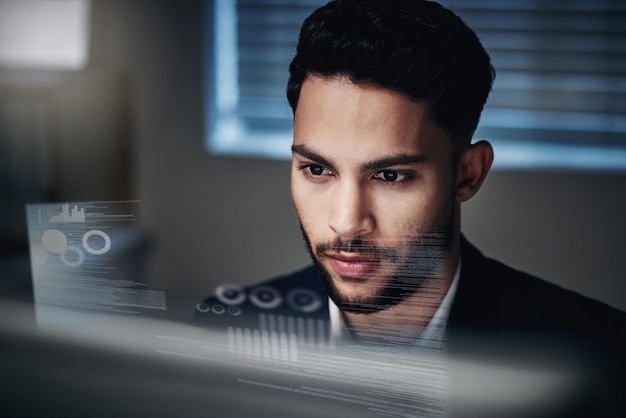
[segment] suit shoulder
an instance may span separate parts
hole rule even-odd
[[[481,301],[489,312],[483,312],[485,317],[490,316],[492,320],[502,326],[516,326],[561,331],[568,333],[585,333],[601,335],[614,335],[626,329],[626,313],[601,302],[519,270],[510,267],[500,262],[484,256],[477,250],[472,247],[467,249],[463,255],[463,268],[461,296],[464,304]]]
[[[546,310],[558,313],[571,319],[581,317],[592,319],[602,317],[611,318],[625,324],[626,313],[597,300],[530,274],[514,269],[495,260],[487,259],[487,262],[492,264],[492,269],[495,279],[502,280],[501,287],[501,297],[503,301],[515,301],[519,307],[525,306],[529,311],[540,310]]]

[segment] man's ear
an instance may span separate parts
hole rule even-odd
[[[480,188],[489,171],[493,161],[493,150],[490,144],[485,141],[481,141],[470,145],[462,151],[458,159],[457,166],[456,189],[456,199],[457,203],[465,202],[475,195]]]

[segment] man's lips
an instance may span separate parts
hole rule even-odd
[[[325,253],[324,255],[328,258],[333,267],[338,274],[345,277],[356,278],[360,278],[369,273],[372,273],[377,267],[380,261],[379,258],[373,255],[366,255],[354,253]]]

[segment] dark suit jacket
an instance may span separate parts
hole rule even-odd
[[[461,247],[462,261],[461,277],[450,315],[450,324],[462,328],[498,332],[509,330],[517,330],[521,332],[537,332],[612,340],[626,330],[625,314],[604,304],[522,272],[513,269],[497,261],[486,257],[463,238]]]
[[[471,359],[481,364],[503,364],[576,373],[576,402],[567,405],[568,409],[560,415],[567,416],[626,416],[626,345],[624,337],[626,330],[626,314],[607,305],[514,269],[485,256],[463,238],[461,247],[462,259],[461,276],[449,318],[449,335],[452,354],[464,359]]]
[[[461,249],[462,263],[460,278],[448,321],[447,337],[451,354],[463,360],[488,365],[500,364],[506,367],[532,367],[536,369],[558,369],[576,373],[584,378],[578,380],[577,401],[571,406],[579,417],[587,414],[616,416],[626,411],[623,407],[626,394],[626,345],[623,341],[626,330],[626,314],[604,304],[511,268],[483,255],[462,237]],[[298,320],[328,323],[328,297],[314,267],[310,266],[302,270],[248,287],[227,295],[238,302],[232,306],[228,298],[212,296],[197,305],[196,322],[201,325],[215,327],[237,327],[255,329],[262,327],[294,327]],[[329,336],[327,327],[323,335],[316,338]],[[571,415],[569,409],[564,415]]]

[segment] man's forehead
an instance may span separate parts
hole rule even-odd
[[[394,91],[371,85],[354,84],[344,77],[328,78],[310,77],[304,85],[294,119],[294,146],[304,145],[309,152],[315,152],[318,156],[329,160],[333,158],[348,159],[355,164],[362,165],[385,159],[393,159],[402,156],[407,160],[430,160],[431,156],[447,150],[451,145],[448,135],[435,124],[425,104],[411,100],[405,95]]]

